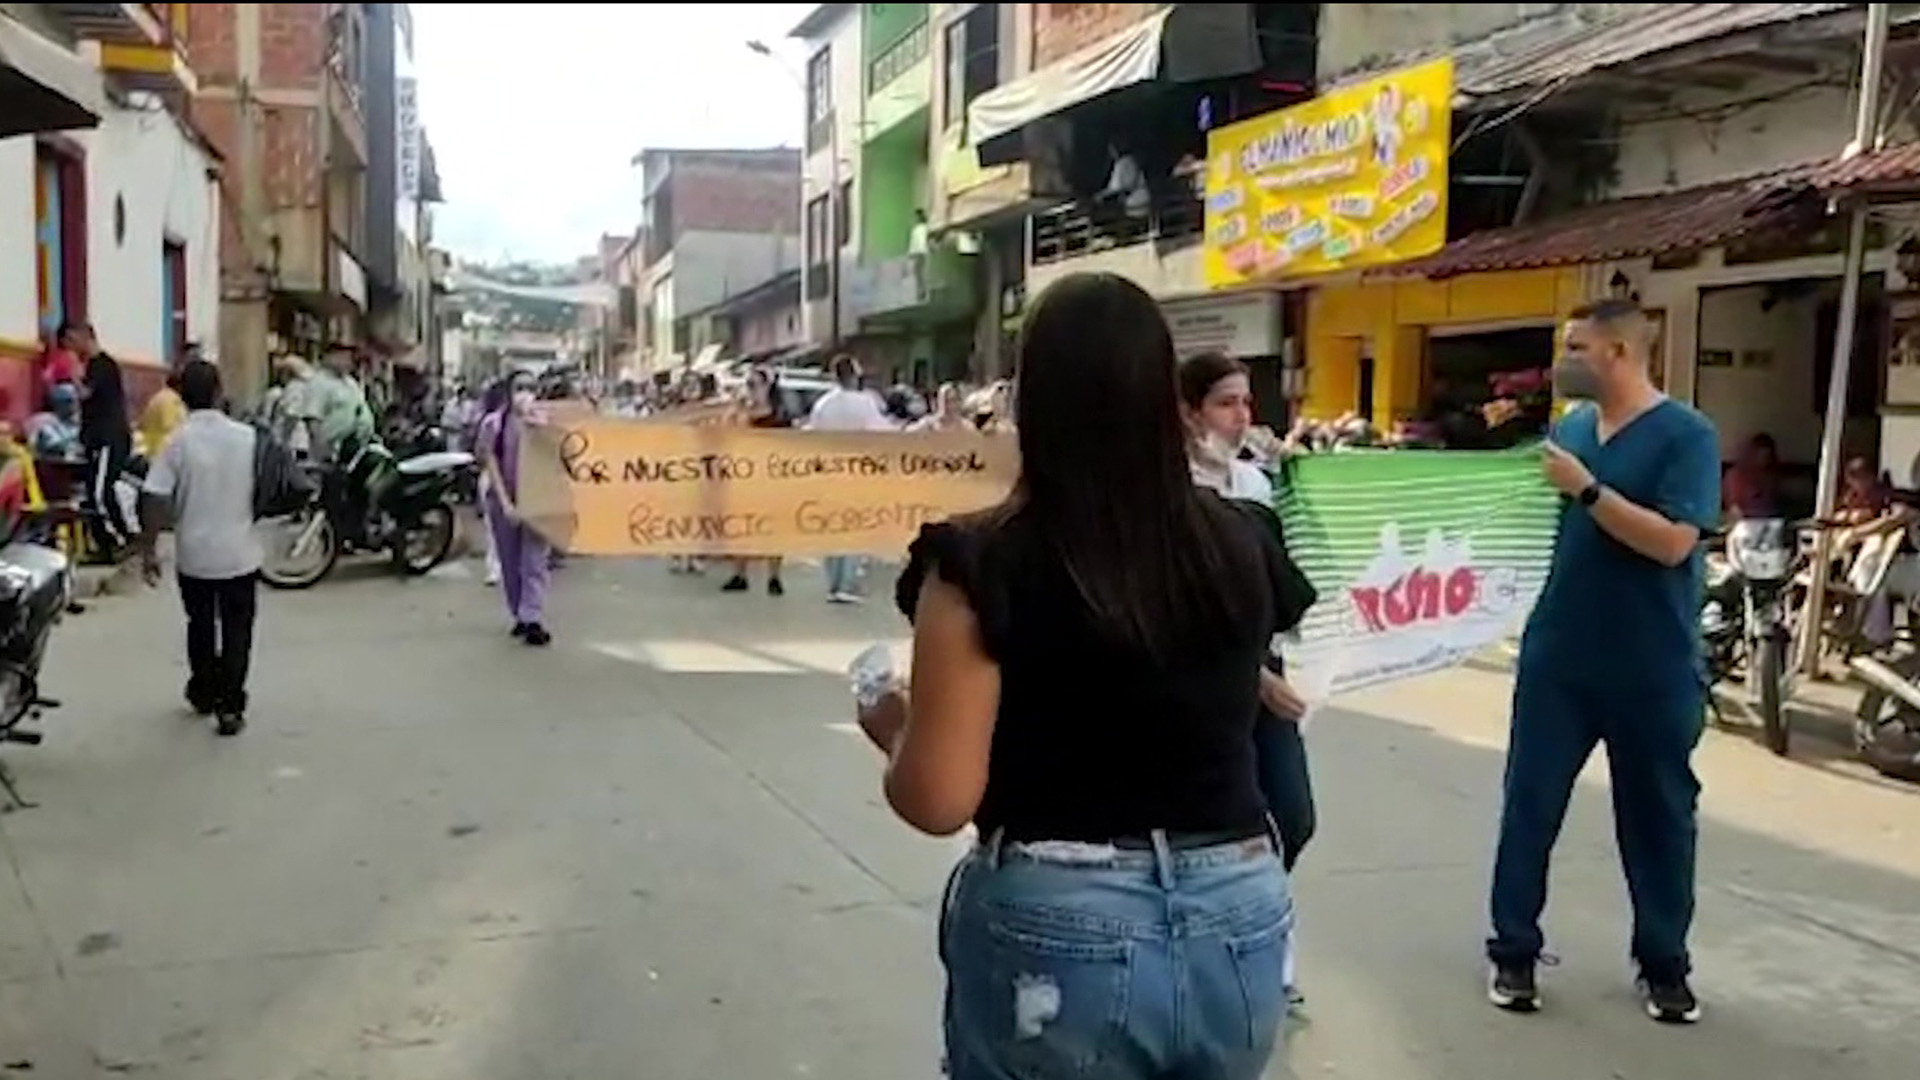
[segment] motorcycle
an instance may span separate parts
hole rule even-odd
[[[1701,631],[1710,685],[1722,682],[1743,666],[1749,698],[1759,716],[1766,745],[1776,755],[1787,754],[1791,735],[1785,705],[1792,695],[1798,672],[1789,659],[1793,634],[1789,622],[1789,596],[1798,559],[1796,534],[1789,522],[1781,519],[1753,519],[1736,522],[1726,534],[1725,563],[1710,566],[1706,602],[1701,613]]]
[[[262,581],[271,587],[286,590],[307,589],[327,577],[343,553],[388,551],[403,576],[423,576],[448,558],[456,536],[455,494],[476,469],[473,455],[452,451],[429,452],[397,460],[378,440],[342,445],[338,468],[319,467],[314,498],[300,512],[269,522],[274,538],[262,567]]]
[[[39,677],[52,630],[74,603],[75,582],[70,559],[54,548],[16,537],[0,548],[0,744],[39,745],[43,734],[25,726],[61,703],[41,695]],[[0,794],[6,798],[0,809],[30,808],[36,805],[24,797],[4,762],[0,762]]]

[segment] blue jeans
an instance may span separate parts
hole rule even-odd
[[[824,557],[823,564],[829,595],[852,595],[858,590],[860,562],[860,556],[836,555]]]
[[[941,916],[940,953],[948,977],[944,1026],[951,1080],[1057,1080],[1092,1076],[1105,1080],[1258,1080],[1275,1048],[1287,1000],[1282,976],[1293,910],[1287,880],[1271,841],[1263,837],[1179,852],[1166,848],[1164,834],[1155,834],[1156,850],[1133,851],[1080,843],[983,843],[956,867]]]

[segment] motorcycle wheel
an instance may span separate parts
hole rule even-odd
[[[1790,737],[1789,727],[1782,698],[1782,687],[1784,668],[1784,643],[1774,638],[1768,638],[1760,643],[1755,661],[1753,675],[1758,684],[1759,709],[1766,745],[1775,755],[1784,756],[1788,753]]]
[[[269,543],[261,569],[261,581],[269,587],[281,590],[303,590],[311,587],[327,577],[340,557],[342,547],[332,519],[316,508],[286,518],[263,524],[289,531],[295,539],[306,531],[315,514],[320,516],[311,543],[316,550],[309,552],[306,561],[296,563],[291,560],[291,538],[285,543]]]
[[[1905,707],[1890,701],[1891,696],[1878,689],[1869,689],[1862,698],[1855,717],[1855,748],[1861,759],[1882,776],[1910,783],[1920,783],[1920,724],[1910,724],[1901,714]]]
[[[456,536],[456,523],[452,508],[444,501],[424,508],[416,526],[401,531],[392,544],[396,565],[403,575],[411,577],[424,575],[445,561],[451,551]]]

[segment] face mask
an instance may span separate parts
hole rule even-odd
[[[1204,459],[1219,463],[1229,462],[1235,459],[1239,450],[1239,445],[1213,431],[1205,431],[1199,438],[1199,452]]]
[[[512,407],[516,413],[524,413],[530,409],[535,401],[535,394],[530,390],[516,389],[512,395]]]
[[[1599,396],[1601,387],[1598,375],[1586,362],[1563,355],[1554,364],[1551,372],[1554,391],[1557,397],[1575,400],[1594,400]]]

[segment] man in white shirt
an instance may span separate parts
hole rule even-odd
[[[853,356],[841,354],[832,361],[831,372],[837,385],[816,401],[804,426],[806,430],[851,432],[866,431],[898,431],[898,426],[886,413],[878,397],[860,388],[861,368]],[[862,569],[860,557],[851,555],[826,556],[822,563],[827,577],[828,602],[839,604],[858,603],[861,599],[857,584]]]
[[[153,460],[145,482],[141,517],[143,573],[150,585],[158,582],[161,571],[155,541],[163,520],[173,522],[177,576],[188,625],[188,655],[191,674],[186,689],[187,700],[199,714],[216,716],[219,735],[234,736],[245,728],[246,687],[257,602],[257,583],[263,555],[254,527],[256,430],[227,416],[218,408],[222,397],[218,368],[206,361],[193,361],[182,367],[178,388],[189,414]]]

